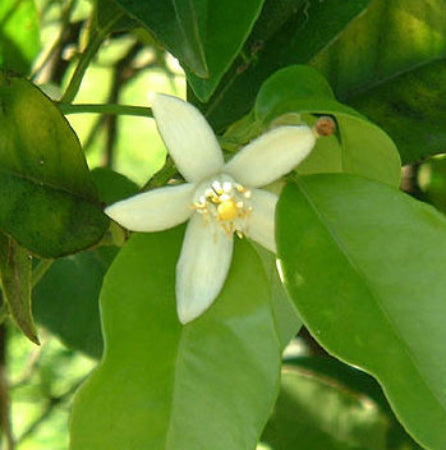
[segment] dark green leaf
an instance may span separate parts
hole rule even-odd
[[[1,0],[0,5],[0,68],[11,70],[17,73],[28,73],[33,60],[37,54],[40,46],[39,37],[39,29],[37,11],[33,0]]]
[[[196,0],[166,0],[162,1],[152,0],[146,0],[142,2],[138,0],[115,0],[119,6],[143,26],[149,29],[156,39],[193,72],[202,77],[208,76],[209,72],[203,46],[199,21],[199,13],[198,8],[206,8],[207,2],[200,2]]]
[[[71,450],[124,449],[151,450],[165,448],[182,450],[202,448],[244,450],[254,447],[270,412],[276,394],[280,361],[279,346],[269,300],[268,284],[259,258],[247,241],[237,242],[232,268],[221,294],[211,308],[195,321],[181,327],[176,314],[174,287],[175,268],[184,231],[182,227],[161,233],[134,235],[115,260],[106,277],[101,295],[101,306],[106,348],[103,362],[76,396],[71,424]]]
[[[330,87],[323,76],[309,66],[295,66],[287,67],[275,73],[262,85],[256,100],[254,111],[259,121],[265,124],[283,114],[290,112],[304,114],[330,115],[336,118],[338,132],[336,136],[321,138],[310,155],[298,168],[299,173],[305,174],[329,172],[342,172],[361,175],[397,187],[400,181],[401,163],[397,149],[391,139],[380,129],[362,117],[352,109],[336,101]]]
[[[446,425],[446,392],[444,355],[446,304],[446,278],[442,275],[446,269],[446,219],[431,207],[384,185],[349,175],[315,175],[301,178],[296,185],[286,186],[278,205],[278,248],[286,285],[304,321],[313,334],[326,349],[347,362],[361,367],[376,376],[381,383],[396,414],[408,430],[425,446],[437,449],[446,448],[443,430]]]
[[[54,104],[35,87],[25,80],[8,76],[0,72],[0,182],[2,186],[0,194],[0,227],[23,246],[44,257],[55,257],[75,252],[95,244],[101,237],[108,226],[109,221],[103,213],[97,197],[97,192],[91,177],[83,154],[76,136]]]
[[[99,29],[106,30],[120,31],[125,30],[131,30],[142,26],[141,23],[131,16],[113,0],[96,0],[96,4],[97,26]]]
[[[346,26],[367,7],[371,0],[333,0],[329,1],[309,0],[267,0],[256,24],[244,47],[245,58],[238,57],[228,72],[223,78],[217,90],[206,104],[202,104],[191,96],[193,101],[198,104],[218,132],[240,118],[251,109],[258,91],[263,82],[278,69],[293,64],[306,63],[319,52],[335,40]]]
[[[95,358],[99,358],[102,353],[103,345],[100,326],[99,309],[99,295],[104,275],[118,250],[115,246],[96,249],[56,260],[47,273],[33,290],[33,310],[36,321],[43,325],[60,338],[69,347],[83,352]]]
[[[300,371],[312,374],[317,374],[317,377],[325,380],[334,386],[345,387],[349,391],[365,401],[371,401],[386,417],[387,427],[385,450],[417,450],[422,448],[406,433],[394,415],[385,397],[381,387],[375,379],[363,371],[348,365],[328,355],[323,356],[301,357],[286,360],[286,364],[298,367]]]
[[[281,392],[273,414],[262,436],[262,441],[269,445],[275,450],[294,450],[298,448],[317,450],[384,450],[389,423],[385,415],[373,401],[360,393],[351,390],[346,386],[327,376],[322,376],[316,372],[294,366],[285,366],[282,372],[281,385]]]
[[[57,335],[67,346],[81,351],[95,358],[102,356],[103,343],[100,326],[99,309],[99,295],[104,276],[118,251],[116,246],[107,246],[56,260],[43,278],[37,285],[33,292],[33,309],[36,320]],[[123,175],[106,168],[97,168],[92,171],[92,176],[98,189],[100,199],[108,204],[118,201],[136,194],[138,190],[138,186]]]
[[[39,344],[39,340],[32,316],[31,303],[32,259],[27,250],[2,233],[0,233],[0,275],[3,297],[6,302],[9,311],[12,317],[18,326],[27,337],[34,343]]]
[[[435,153],[444,152],[446,145],[446,135],[443,118],[446,113],[446,27],[446,3],[442,0],[410,0],[403,2],[396,0],[374,0],[369,10],[349,27],[339,40],[315,61],[316,66],[326,74],[339,97],[369,117],[388,132],[398,146],[403,162],[407,163]]]
[[[224,1],[218,0],[208,0],[197,2],[197,11],[201,25],[202,42],[210,75],[204,79],[195,76],[191,73],[188,74],[188,82],[199,99],[204,102],[208,100],[217,87],[223,75],[229,68],[240,51],[252,28],[260,12],[264,0],[228,0]]]
[[[95,168],[91,173],[92,176],[98,190],[100,200],[107,204],[110,204],[127,198],[135,195],[138,193],[139,189],[138,185],[125,176],[110,169],[106,168]]]

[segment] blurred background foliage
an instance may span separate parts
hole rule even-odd
[[[68,448],[67,424],[73,393],[94,367],[102,349],[97,301],[101,279],[117,250],[111,247],[61,259],[48,272],[36,290],[34,298],[34,314],[39,325],[41,347],[34,347],[9,321],[2,326],[0,337],[0,418],[3,442],[6,448],[22,450],[63,450]],[[420,449],[404,431],[391,411],[378,384],[369,376],[332,358],[322,350],[304,328],[286,351],[280,396],[272,417],[265,430],[258,448],[292,450],[299,441],[300,448],[323,449]],[[26,74],[53,99],[59,99],[85,46],[94,17],[91,2],[82,0],[5,0],[0,1],[0,63],[2,67]],[[80,103],[117,103],[148,107],[147,92],[152,91],[169,93],[186,98],[186,78],[177,61],[138,28],[131,33],[124,31],[125,26],[117,27],[100,46],[97,55],[87,69],[75,102]],[[90,168],[111,168],[127,178],[113,179],[119,186],[117,194],[110,192],[110,173],[103,169],[93,171],[103,201],[112,201],[132,194],[163,166],[166,155],[153,121],[143,117],[88,114],[75,114],[68,117],[84,148]],[[246,110],[243,99],[253,99],[256,93],[246,89],[245,73],[255,69],[258,48],[266,45],[264,68],[270,72],[287,63],[285,54],[271,56],[267,41],[258,39],[261,27],[277,48],[281,38],[276,32],[283,27],[282,40],[296,23],[296,11],[305,9],[305,1],[283,1],[278,9],[268,2],[245,48],[244,58],[235,61],[222,85],[232,76],[235,95],[240,90],[242,108],[234,113],[239,118]],[[443,154],[414,162],[404,168],[402,188],[416,197],[429,202],[446,213],[446,160]],[[336,63],[328,50],[315,59],[314,65],[330,73]],[[213,99],[203,108],[220,130],[226,125],[223,116],[214,115]],[[342,41],[334,51],[348,59],[350,48]],[[338,84],[337,94],[343,96],[342,84],[333,75],[331,81]],[[62,282],[58,272],[71,274],[69,283]],[[219,111],[224,115],[227,107],[222,100]],[[218,88],[214,99],[224,99]],[[373,116],[373,103],[366,106]],[[311,56],[308,48],[302,58]],[[357,104],[365,100],[358,96]]]
[[[39,325],[40,347],[33,346],[9,320],[2,326],[0,349],[1,448],[24,450],[64,450],[68,448],[68,419],[73,394],[95,365],[102,349],[97,300],[102,276],[116,252],[112,247],[106,247],[96,254],[77,255],[59,260],[43,279],[34,295],[34,313]],[[28,75],[51,98],[58,99],[66,86],[78,60],[79,53],[83,50],[91,23],[92,3],[86,0],[35,0],[0,1],[0,32],[13,36],[8,40],[0,33],[0,66]],[[117,31],[101,45],[96,58],[89,66],[75,101],[89,103],[120,103],[132,105],[148,106],[147,94],[149,90],[185,97],[185,77],[177,61],[164,51],[134,35]],[[90,168],[111,167],[130,178],[134,183],[123,177],[123,185],[118,187],[124,197],[132,194],[165,163],[165,151],[152,120],[143,117],[123,116],[100,116],[96,114],[79,114],[68,117],[84,148]],[[107,173],[96,173],[97,184],[108,185]],[[71,269],[68,286],[58,278],[58,274]],[[83,269],[93,272],[90,283],[85,281]],[[85,307],[83,317],[74,317],[82,310],[81,304]],[[48,329],[52,328],[60,332],[58,337]],[[79,352],[79,341],[87,342]],[[107,201],[116,199],[109,191]],[[85,329],[92,329],[91,335],[85,336]],[[38,300],[47,295],[46,304]],[[104,264],[94,264],[103,257]],[[78,327],[72,325],[74,319]]]

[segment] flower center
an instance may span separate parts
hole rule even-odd
[[[205,181],[197,187],[193,201],[192,206],[198,213],[202,214],[204,223],[218,223],[223,230],[230,236],[235,232],[241,237],[246,234],[247,228],[247,220],[251,214],[252,208],[250,204],[251,192],[246,188],[235,181],[227,175],[222,174],[210,180]]]

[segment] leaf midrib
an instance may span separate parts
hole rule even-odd
[[[353,89],[345,94],[339,94],[339,99],[346,102],[354,101],[355,98],[363,95],[367,95],[371,91],[381,87],[388,83],[393,82],[399,78],[404,76],[412,72],[420,70],[438,62],[446,61],[446,56],[438,56],[438,57],[430,59],[427,61],[420,62],[409,66],[377,80],[371,81],[355,89]]]
[[[395,324],[390,318],[389,314],[379,300],[380,297],[354,259],[347,250],[348,248],[337,233],[332,228],[329,222],[314,202],[309,193],[305,188],[305,182],[298,179],[299,188],[310,206],[316,215],[320,220],[325,229],[329,234],[351,267],[360,277],[363,281],[368,291],[381,312],[386,322],[388,322],[393,333],[398,341],[402,344],[401,347],[411,362],[420,379],[425,386],[428,392],[431,392],[432,396],[438,403],[443,410],[446,406],[427,382],[419,365],[418,359],[411,352],[402,334]]]
[[[77,192],[70,191],[68,188],[46,181],[12,170],[0,167],[0,174],[5,174],[32,184],[40,188],[44,188],[63,193],[63,194],[68,195],[77,199],[85,201],[93,205],[99,206],[101,202],[97,199],[93,199]]]

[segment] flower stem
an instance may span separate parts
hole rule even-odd
[[[151,108],[147,107],[112,104],[70,104],[62,102],[57,104],[62,112],[62,113],[67,114],[90,113],[120,115],[128,115],[148,117],[153,117],[152,114]]]
[[[32,278],[32,287],[34,288],[43,277],[49,269],[55,260],[51,259],[41,259],[33,271]]]

